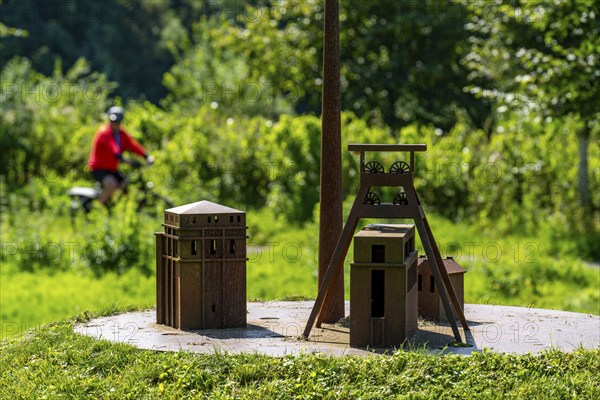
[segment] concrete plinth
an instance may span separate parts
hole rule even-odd
[[[129,343],[140,348],[163,351],[177,351],[182,350],[203,353],[258,353],[276,356],[315,352],[338,356],[351,354],[358,355],[367,355],[375,353],[392,353],[394,349],[365,349],[349,347],[349,329],[343,326],[323,324],[322,329],[314,328],[308,341],[301,339],[302,332],[312,308],[313,301],[292,302],[264,302],[248,303],[247,328],[221,329],[211,329],[196,331],[183,331],[157,324],[155,310],[128,313],[95,319],[86,323],[75,324],[75,332],[101,339]],[[535,354],[550,348],[572,351],[580,347],[591,349],[600,347],[600,316],[559,311],[503,306],[477,305],[466,304],[464,311],[470,327],[466,337],[470,347],[446,347],[454,341],[450,325],[422,323],[410,343],[411,347],[427,345],[433,352],[443,349],[448,352],[466,355],[485,349],[493,351],[522,354],[530,352]],[[346,315],[349,315],[349,303],[346,301]]]

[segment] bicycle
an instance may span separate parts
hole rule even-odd
[[[139,197],[136,210],[139,212],[147,208],[154,207],[158,204],[163,205],[165,209],[174,207],[173,202],[168,198],[156,192],[154,182],[145,180],[143,174],[143,165],[137,161],[132,160],[124,162],[133,168],[136,174],[128,174],[134,176],[123,190],[123,194],[128,195],[130,187],[138,187],[137,193]],[[74,226],[77,214],[83,211],[86,219],[93,208],[94,200],[98,199],[102,191],[101,183],[97,182],[94,187],[75,187],[70,189],[67,193],[71,198],[70,211],[71,222]]]

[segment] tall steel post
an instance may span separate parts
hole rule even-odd
[[[320,174],[320,221],[319,236],[318,279],[320,288],[342,230],[343,221],[342,208],[342,178],[341,155],[341,123],[340,66],[339,43],[339,7],[338,0],[325,0],[323,64],[322,113],[321,159]],[[331,288],[319,318],[320,322],[335,322],[344,317],[344,274],[342,268],[334,278],[335,284]]]

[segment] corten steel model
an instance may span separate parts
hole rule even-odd
[[[377,224],[368,226],[354,235],[354,260],[351,264],[350,295],[350,345],[357,347],[399,347],[414,334],[417,328],[417,252],[415,248],[415,225],[390,225]]]
[[[246,323],[246,217],[244,212],[207,201],[202,201],[165,210],[164,217],[164,232],[156,232],[157,323],[171,326],[180,329],[204,329],[245,327]]]
[[[418,258],[418,312],[421,317],[434,321],[441,321],[447,318],[443,306],[440,302],[440,298],[434,276],[432,275],[428,260],[424,255]],[[462,267],[451,257],[447,257],[443,262],[445,268],[448,273],[453,288],[456,294],[461,309],[464,309],[464,275],[467,271]]]
[[[322,321],[320,316],[322,308],[334,283],[334,278],[343,266],[343,261],[346,255],[359,220],[363,218],[380,218],[413,219],[415,223],[430,263],[430,267],[438,286],[441,299],[455,338],[458,342],[462,341],[454,316],[451,311],[453,306],[465,330],[469,329],[462,309],[454,291],[432,232],[416,192],[413,179],[414,169],[414,152],[427,150],[426,144],[350,144],[347,149],[352,152],[358,152],[360,156],[360,178],[361,184],[351,210],[328,267],[303,335],[307,339],[315,322],[320,326]],[[375,161],[365,162],[366,151],[375,152],[410,152],[409,163],[402,161],[394,162],[387,173],[381,163]],[[397,187],[403,189],[395,197],[392,203],[381,203],[379,196],[370,189],[374,187]]]
[[[324,5],[323,64],[322,107],[321,163],[320,168],[320,192],[318,256],[318,284],[322,283],[330,260],[343,227],[342,201],[343,203],[342,185],[341,103],[340,84],[339,25],[339,5],[337,0],[325,0]],[[331,288],[328,301],[324,306],[321,314],[324,322],[334,322],[344,317],[345,312],[344,301],[344,278],[335,280],[335,286]],[[338,277],[343,276],[343,271],[340,271]]]

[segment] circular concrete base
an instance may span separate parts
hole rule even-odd
[[[189,351],[201,353],[258,353],[276,356],[314,352],[324,353],[330,355],[390,353],[395,349],[379,349],[353,348],[349,346],[349,329],[340,325],[325,325],[313,329],[308,340],[303,340],[301,336],[314,303],[310,301],[291,302],[264,302],[248,303],[248,323],[245,328],[233,329],[215,329],[196,331],[182,331],[156,323],[155,311],[135,312],[100,318],[74,326],[77,333],[111,341],[129,343],[143,349],[166,351]],[[417,332],[405,347],[410,348],[426,346],[433,351],[441,351],[466,355],[486,349],[496,352],[504,352],[521,354],[538,352],[552,348],[571,351],[580,347],[591,349],[600,347],[600,317],[569,312],[504,306],[476,305],[466,304],[464,312],[470,329],[466,331],[460,329],[462,337],[468,342],[468,347],[453,347],[454,338],[448,323],[421,323]],[[346,315],[350,305],[346,302]]]

